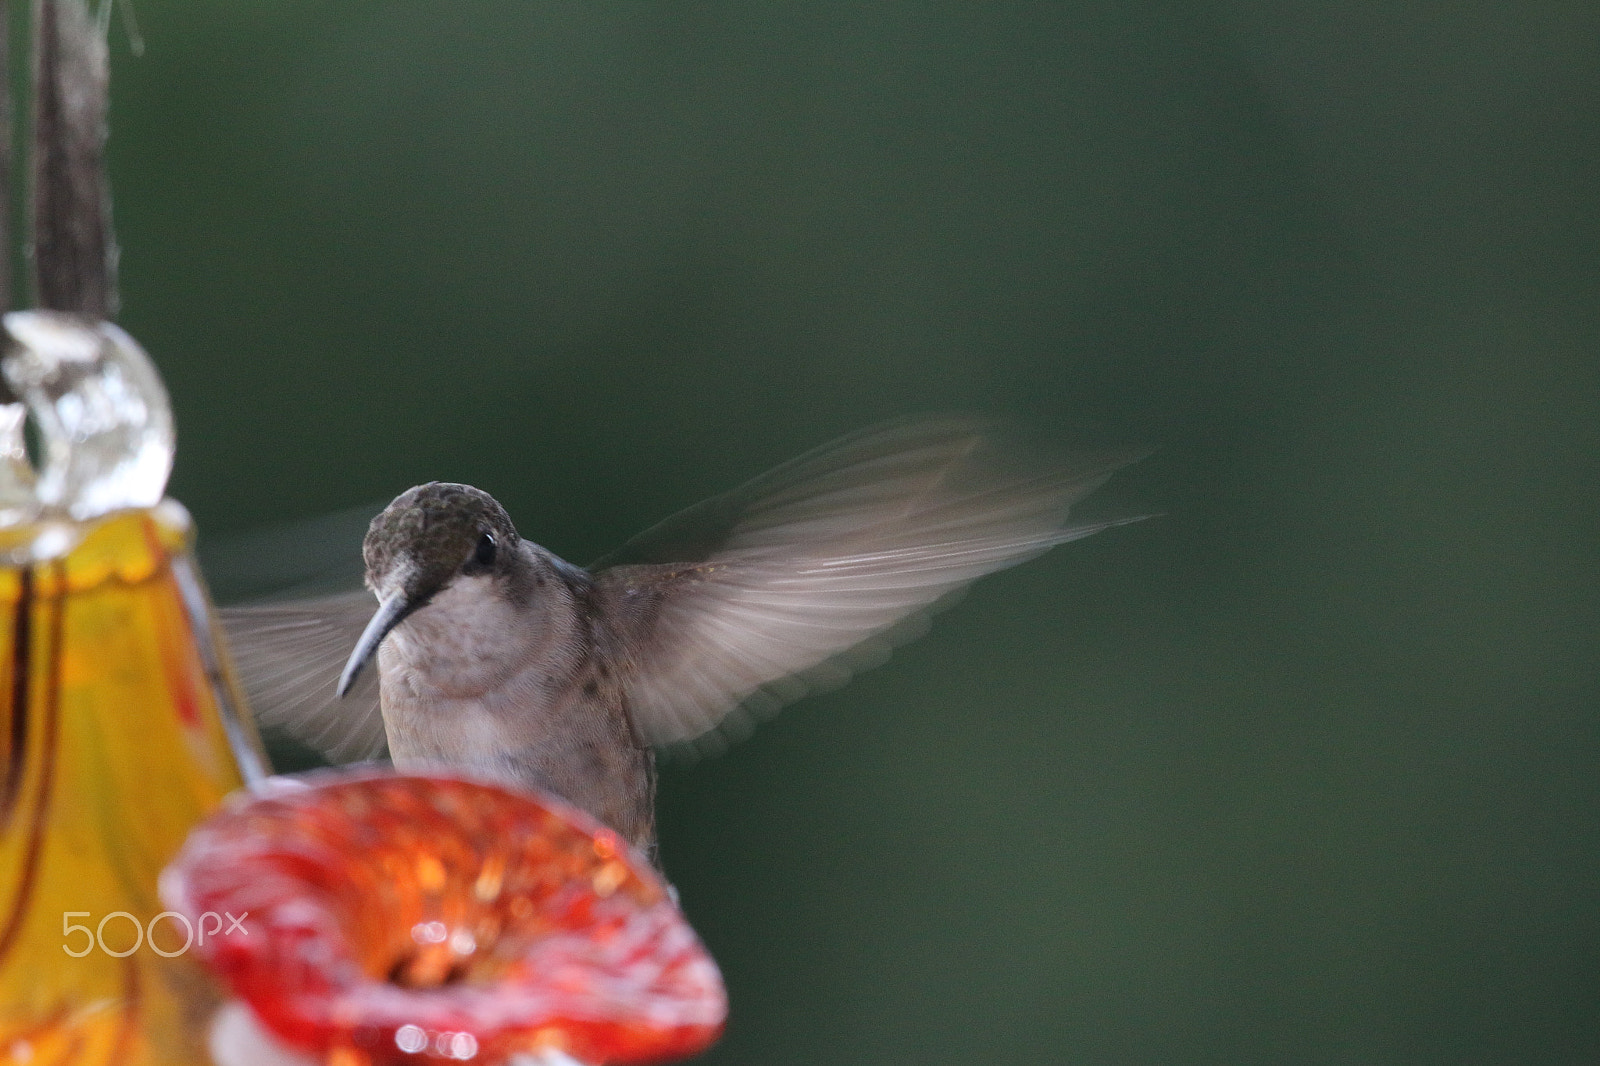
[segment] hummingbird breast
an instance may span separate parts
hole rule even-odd
[[[379,650],[381,704],[391,756],[400,770],[439,764],[520,787],[547,791],[592,815],[644,849],[654,844],[653,754],[636,739],[621,681],[605,664],[589,618],[586,590],[575,576],[553,568],[541,574],[530,596],[508,595],[493,576],[458,578],[394,629]]]

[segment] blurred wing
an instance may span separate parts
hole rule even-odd
[[[613,566],[596,576],[620,645],[630,654],[630,695],[637,729],[650,744],[715,751],[761,716],[817,687],[841,683],[855,671],[885,658],[889,647],[924,631],[928,610],[979,576],[1023,561],[1054,546],[1132,519],[1071,524],[1069,507],[1144,452],[1135,450],[1031,460],[989,424],[966,418],[921,418],[867,430],[802,456],[730,493],[668,519],[602,562]]]
[[[336,684],[346,660],[377,605],[372,594],[364,590],[286,602],[222,608],[219,612],[238,674],[260,727],[284,731],[338,763],[379,758],[385,753],[386,739],[379,705],[377,671],[369,669],[342,700],[336,696]]]
[[[362,543],[372,517],[383,509],[384,503],[372,502],[317,517],[283,522],[219,538],[203,535],[196,546],[210,589],[219,602],[238,602],[326,594],[360,588],[364,572]]]

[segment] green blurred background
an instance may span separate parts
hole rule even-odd
[[[725,758],[665,774],[661,817],[666,861],[731,987],[733,1022],[710,1063],[1555,1063],[1600,1061],[1600,511],[1594,500],[1600,440],[1600,8],[1587,0],[1479,2],[698,3],[136,1],[147,53],[135,59],[115,32],[112,160],[126,325],[156,356],[173,394],[181,435],[174,489],[211,539],[377,500],[430,478],[478,483],[503,500],[526,535],[574,559],[590,559],[671,511],[840,433],[901,413],[955,408],[1001,414],[1045,434],[1084,424],[1160,447],[1107,491],[1118,508],[1165,511],[989,580],[884,668],[796,706]]]

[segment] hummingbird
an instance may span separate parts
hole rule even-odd
[[[1016,447],[996,425],[963,416],[905,418],[826,444],[727,493],[674,515],[589,567],[580,567],[521,537],[509,514],[488,492],[462,484],[432,482],[407,489],[372,520],[363,542],[364,590],[298,602],[225,609],[222,615],[242,681],[263,726],[283,728],[339,762],[387,753],[401,771],[443,767],[553,794],[612,828],[645,853],[655,855],[655,753],[659,748],[714,753],[782,705],[887,657],[888,648],[925,630],[929,613],[975,579],[1132,518],[1073,522],[1071,507],[1143,452],[1126,449],[1041,460]]]

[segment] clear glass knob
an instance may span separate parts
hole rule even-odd
[[[8,313],[2,318],[8,346],[0,362],[0,372],[34,419],[42,451],[37,474],[27,465],[21,404],[0,406],[0,525],[14,512],[13,522],[44,514],[66,514],[79,522],[123,509],[153,507],[162,499],[174,456],[174,430],[167,393],[149,357],[133,338],[113,324],[65,313],[33,310]]]

